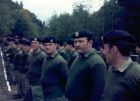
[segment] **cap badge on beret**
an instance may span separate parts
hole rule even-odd
[[[49,41],[53,43],[53,39],[52,39]]]
[[[34,38],[34,41],[37,41],[37,38]]]
[[[77,32],[75,32],[75,36],[78,37],[79,35],[79,33]]]

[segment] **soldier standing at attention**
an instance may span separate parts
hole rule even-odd
[[[7,61],[8,59],[6,68],[7,72],[8,78],[7,78],[11,86],[12,85],[16,83],[14,70],[15,66],[14,68],[14,62],[13,64],[14,57],[17,52],[17,44],[14,43],[16,43],[15,40],[16,39],[8,39],[7,42],[8,40],[9,44],[8,48],[6,52],[7,59]]]
[[[40,47],[39,43],[39,39],[38,38],[34,38],[31,43],[32,51],[29,56],[29,61],[28,59],[29,63],[29,71],[28,76],[29,80],[29,84],[31,88],[33,101],[43,101],[43,97],[42,86],[40,80],[41,75],[42,71],[42,64],[44,59],[46,55],[43,51],[41,51],[39,47]]]
[[[57,44],[56,46],[56,41],[54,37],[48,36],[43,39],[43,43],[44,49],[47,54],[47,56],[44,60],[43,65],[42,69],[43,68],[41,79],[44,95],[44,101],[65,101],[65,96],[64,98],[65,92],[65,88],[67,80],[68,71],[67,66],[67,64],[63,57],[59,54],[58,53],[56,48]]]
[[[27,78],[26,73],[27,75],[28,69],[27,64],[28,66],[27,62],[28,64],[28,54],[27,50],[26,50],[28,46],[30,43],[27,39],[25,40],[26,39],[22,39],[21,42],[21,47],[22,53],[19,59],[20,63],[20,66],[19,71],[20,75],[19,80],[20,78],[19,82],[20,80],[20,87],[23,98],[25,98],[26,94],[28,81]]]
[[[79,56],[75,59],[70,68],[68,79],[66,87],[66,95],[68,99],[68,101],[100,101],[103,91],[105,83],[106,71],[106,67],[105,63],[101,57],[96,52],[92,47],[93,41],[93,36],[92,32],[86,30],[82,30],[78,32],[75,32],[72,37],[74,40],[74,45],[76,49],[79,54]]]
[[[75,49],[74,47],[74,43],[73,40],[67,40],[65,45],[65,49],[67,53],[69,58],[68,58],[67,62],[68,60],[68,68],[69,70],[73,62],[78,55],[78,54]]]
[[[57,40],[57,50],[60,55],[67,61],[68,60],[68,56],[64,47],[64,44],[62,40]]]
[[[21,66],[20,62],[21,64],[21,58],[23,50],[22,49],[22,45],[21,47],[22,42],[20,39],[17,43],[16,51],[17,50],[15,53],[13,60],[14,68],[15,78],[17,85],[17,94],[15,95],[13,95],[13,99],[21,99],[24,95],[23,96],[20,80],[21,82],[20,77],[21,79],[21,74],[19,70]]]
[[[138,57],[136,59],[136,63],[137,61],[140,65],[140,43],[137,43],[136,52],[138,53]]]
[[[109,63],[110,66],[107,78],[105,87],[102,101],[140,101],[140,65],[137,63],[132,61],[131,57],[130,56],[131,50],[132,52],[135,48],[135,40],[133,36],[126,32],[122,30],[114,30],[110,32],[109,32],[102,37],[103,45],[103,53],[106,59],[106,62]]]

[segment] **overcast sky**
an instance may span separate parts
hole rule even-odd
[[[38,19],[42,20],[46,20],[54,14],[58,14],[58,15],[62,13],[70,13],[71,15],[72,11],[72,7],[74,3],[78,1],[83,1],[81,0],[11,0],[15,2],[16,1],[20,2],[21,1],[23,2],[24,8],[29,10],[34,13],[37,17]],[[103,3],[103,0],[86,0],[84,1],[88,1],[86,2],[90,1],[90,3],[92,6],[90,10],[93,11],[97,11]]]

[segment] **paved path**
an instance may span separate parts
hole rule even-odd
[[[6,76],[4,72],[5,72],[3,64],[3,60],[1,52],[1,48],[0,50],[0,101],[22,101],[22,99],[18,100],[14,100],[12,99],[12,95],[16,93],[16,86],[15,85],[11,86],[7,84],[9,83],[6,81]]]

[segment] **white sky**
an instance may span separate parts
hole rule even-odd
[[[74,3],[78,1],[83,1],[81,0],[11,0],[14,1],[18,1],[18,2],[22,1],[24,6],[24,8],[29,10],[36,15],[38,19],[42,20],[46,20],[52,16],[52,15],[56,14],[60,15],[59,14],[63,13],[67,12],[65,13],[70,13],[71,15],[72,11],[72,7]],[[92,7],[90,8],[93,8],[89,10],[96,11],[100,8],[100,6],[104,5],[103,4],[103,1],[105,0],[84,0],[87,1],[86,3],[89,1]]]

